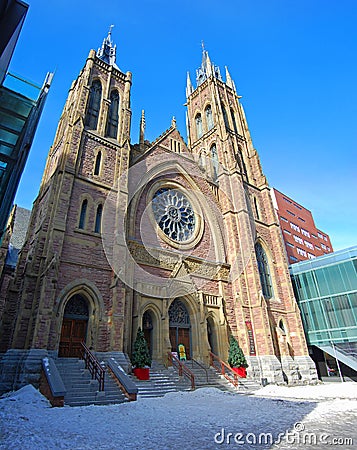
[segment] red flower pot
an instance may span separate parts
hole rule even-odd
[[[140,380],[149,380],[149,368],[134,368],[133,371],[134,375]]]
[[[244,367],[233,367],[232,370],[236,373],[237,373],[238,376],[242,378],[246,378],[247,374],[246,376],[246,368]]]

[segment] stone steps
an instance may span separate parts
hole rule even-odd
[[[223,391],[226,391],[234,393],[249,393],[253,391],[262,388],[260,384],[252,380],[250,380],[239,378],[239,384],[237,388],[227,380],[218,372],[212,367],[208,367],[204,366],[206,370],[205,370],[198,364],[195,361],[189,360],[184,362],[187,368],[194,374],[195,378],[195,384],[196,388],[209,387],[214,387]]]
[[[121,391],[111,376],[107,373],[105,374],[104,391],[98,391],[98,380],[92,380],[89,372],[84,365],[84,361],[74,358],[58,358],[55,362],[67,392],[64,399],[65,405],[74,406],[99,405],[105,405],[125,402],[127,399]]]

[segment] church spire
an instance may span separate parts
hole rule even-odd
[[[187,72],[187,76],[186,91],[186,97],[188,97],[193,91],[194,90],[192,85],[189,72]]]
[[[116,45],[113,46],[113,42],[111,38],[111,34],[113,26],[115,25],[111,25],[109,28],[108,35],[103,41],[101,48],[98,49],[97,53],[97,57],[117,69],[119,69],[117,65],[116,64]]]
[[[236,89],[235,84],[231,77],[227,66],[225,66],[226,76],[226,82],[227,86],[231,87],[236,93]]]
[[[214,65],[211,61],[207,51],[204,47],[204,43],[202,41],[202,61],[201,66],[200,68],[196,70],[196,78],[197,86],[201,85],[205,80],[211,76],[213,76],[219,79],[220,80],[222,80],[219,67]]]
[[[145,114],[143,109],[142,112],[140,121],[140,125],[139,142],[140,146],[142,146],[144,145],[145,137],[145,128],[146,124],[145,119]]]

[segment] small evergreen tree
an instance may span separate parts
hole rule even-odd
[[[147,366],[151,367],[151,362],[152,362],[148,347],[147,341],[145,339],[144,334],[140,327],[139,327],[134,345],[132,356],[131,360],[134,367],[139,368],[143,368]]]
[[[232,367],[243,367],[247,368],[248,366],[247,362],[242,350],[233,335],[231,335],[230,338],[230,343],[228,360],[228,364]]]

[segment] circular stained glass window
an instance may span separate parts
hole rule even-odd
[[[189,240],[193,235],[195,228],[195,215],[192,207],[186,196],[181,192],[175,189],[167,188],[160,188],[154,195],[152,202],[153,213],[156,221],[164,233],[173,240],[181,242]]]

